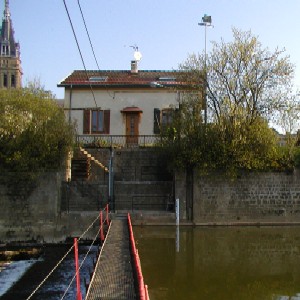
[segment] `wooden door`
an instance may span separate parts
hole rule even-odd
[[[126,143],[129,144],[138,144],[139,126],[139,113],[127,113],[126,116]]]

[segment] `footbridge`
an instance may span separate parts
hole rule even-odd
[[[142,272],[141,264],[135,242],[132,227],[130,214],[115,215],[112,220],[110,217],[108,204],[105,209],[101,210],[98,217],[94,220],[81,236],[74,239],[74,243],[53,269],[26,299],[38,299],[39,291],[48,279],[59,267],[68,255],[72,255],[73,252],[75,262],[74,275],[70,283],[64,283],[65,289],[61,293],[60,299],[93,300],[124,300],[149,300],[148,288],[144,283]],[[78,247],[80,247],[80,241],[83,240],[88,231],[94,228],[97,223],[100,224],[94,239],[91,243],[90,247],[85,256],[80,260],[78,257]],[[90,252],[91,247],[95,247],[96,244],[99,248],[97,254],[96,261],[94,261],[93,268],[89,279],[85,278],[81,279],[81,271]],[[84,285],[85,291],[81,290]]]
[[[86,300],[107,299],[123,299],[129,300],[142,299],[146,300],[149,299],[147,288],[144,284],[139,257],[136,248],[131,223],[130,215],[126,218],[112,220],[103,245],[87,292]]]

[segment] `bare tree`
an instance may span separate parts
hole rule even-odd
[[[250,123],[258,117],[263,117],[271,120],[275,108],[283,105],[291,88],[292,80],[294,73],[294,67],[290,61],[288,56],[283,56],[285,50],[276,49],[272,52],[266,48],[263,48],[257,37],[252,35],[251,31],[244,32],[233,28],[233,41],[228,43],[222,39],[219,43],[212,42],[213,47],[211,52],[206,58],[204,54],[197,55],[193,54],[181,65],[181,69],[188,71],[186,73],[189,81],[199,85],[199,78],[204,78],[204,85],[207,95],[207,107],[210,113],[210,118],[212,122],[221,123],[224,118],[229,118],[233,121],[243,111],[245,120]]]

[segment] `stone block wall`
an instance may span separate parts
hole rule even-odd
[[[160,152],[156,149],[132,149],[128,148],[130,149],[115,150],[114,157],[114,164],[115,180],[118,181],[172,181],[172,173],[169,172],[167,168],[168,163],[168,159]]]
[[[290,174],[282,173],[261,173],[257,172],[241,174],[238,178],[233,179],[229,178],[223,174],[215,174],[207,176],[199,176],[195,170],[194,177],[192,206],[193,210],[193,221],[197,223],[214,222],[223,222],[228,224],[232,222],[284,222],[300,222],[300,175],[298,171]],[[181,191],[181,202],[186,210],[185,204],[189,202],[186,198],[186,187],[184,183],[185,176],[181,175],[181,181],[176,183],[176,192]]]
[[[167,181],[163,182],[155,181],[134,182],[126,181],[116,181],[115,184],[115,210],[124,210],[133,211],[137,210],[160,211],[173,211],[174,207],[172,193],[172,182]]]
[[[80,211],[80,208],[76,207],[79,211],[61,211],[62,204],[61,201],[62,184],[67,184],[62,181],[64,177],[64,173],[54,172],[48,172],[40,176],[36,186],[29,193],[27,188],[20,183],[15,185],[14,189],[9,189],[5,186],[0,184],[0,242],[21,242],[25,241],[43,243],[62,242],[68,237],[80,236],[99,215],[99,210],[89,211]],[[98,222],[95,222],[93,228],[83,237],[86,239],[93,239],[98,230]],[[82,197],[83,201],[88,198]],[[77,195],[77,200],[81,197]],[[80,192],[84,193],[84,189]]]
[[[101,181],[97,182],[93,181],[73,181],[69,182],[62,182],[61,201],[61,205],[60,209],[62,212],[77,211],[98,211],[106,205],[108,201],[108,183]]]
[[[123,149],[115,151],[114,160],[115,184],[114,188],[115,210],[126,210],[133,211],[137,210],[156,211],[174,211],[174,202],[173,192],[172,175],[167,168],[167,158],[155,149]]]
[[[0,218],[0,241],[15,240],[38,240],[43,239],[44,231],[53,230],[53,225],[55,225],[59,211],[60,203],[60,185],[62,178],[62,173],[50,172],[40,176],[36,186],[29,192],[21,183],[15,186],[13,190],[9,190],[6,186],[0,185],[0,199],[1,203]]]

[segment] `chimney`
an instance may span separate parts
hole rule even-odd
[[[136,74],[138,73],[138,61],[136,60],[132,60],[131,63],[131,73]]]

